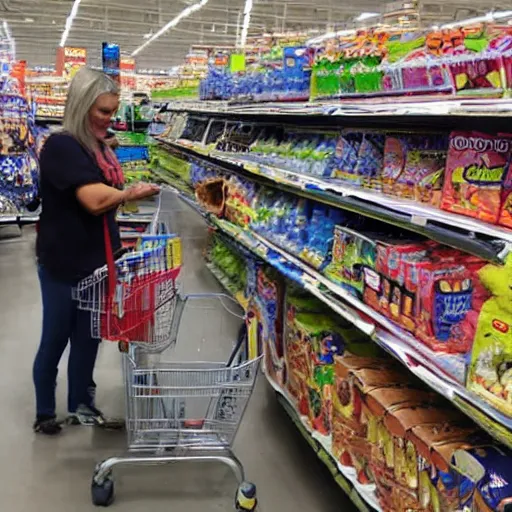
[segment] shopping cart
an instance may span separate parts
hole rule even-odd
[[[114,341],[120,341],[126,349],[123,353],[123,375],[126,388],[126,426],[129,455],[110,458],[97,465],[93,477],[91,490],[93,503],[98,506],[109,506],[114,500],[113,468],[119,465],[136,464],[140,465],[194,461],[203,462],[218,461],[227,464],[234,472],[239,484],[235,500],[236,509],[242,511],[254,511],[257,504],[255,486],[245,480],[244,468],[233,452],[232,445],[254,387],[261,359],[246,360],[245,340],[240,336],[226,362],[165,362],[160,360],[163,351],[176,346],[180,325],[185,307],[200,301],[219,301],[227,311],[237,314],[226,305],[231,298],[223,294],[210,294],[180,295],[176,283],[178,270],[169,251],[173,244],[160,242],[166,238],[156,238],[143,250],[126,255],[82,281],[74,293],[79,306],[92,312],[91,327],[93,334]],[[155,231],[169,231],[164,222],[155,222]],[[168,234],[154,236],[176,238]],[[165,217],[159,207],[158,217]],[[193,340],[187,339],[187,347]]]

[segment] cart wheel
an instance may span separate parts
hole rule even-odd
[[[91,487],[91,491],[92,501],[95,506],[104,507],[108,507],[113,503],[114,499],[114,483],[111,478],[107,478],[101,485],[97,483],[94,478]]]
[[[236,510],[240,512],[252,512],[256,510],[257,505],[256,490],[256,486],[249,482],[243,482],[239,487],[237,491],[235,506]]]

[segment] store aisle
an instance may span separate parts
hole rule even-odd
[[[0,389],[0,401],[4,413],[0,426],[0,453],[3,462],[0,471],[0,498],[2,509],[14,512],[83,512],[92,510],[89,487],[95,462],[124,451],[124,434],[81,427],[67,427],[59,438],[46,438],[32,434],[33,394],[31,367],[40,331],[40,298],[35,269],[34,246],[35,237],[33,229],[25,228],[20,238],[17,228],[0,228],[0,373],[3,377]],[[276,401],[273,392],[261,377],[237,438],[235,450],[245,465],[248,477],[259,486],[260,512],[352,512],[354,508],[313,453]],[[151,511],[202,512],[231,510],[236,483],[231,473],[223,466],[190,464],[177,466],[120,469],[116,473],[116,503],[110,508],[127,512]],[[241,323],[217,306],[198,304],[185,313],[182,335],[174,357],[191,357],[199,359],[224,355]],[[206,229],[198,215],[177,200],[173,200],[175,229],[184,237],[185,271],[183,281],[185,293],[221,291],[202,262],[201,251]],[[99,387],[98,405],[111,415],[122,416],[124,408],[119,354],[115,346],[103,343],[96,376]],[[65,415],[65,367],[63,363],[58,388],[59,414]]]

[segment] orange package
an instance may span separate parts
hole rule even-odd
[[[450,142],[447,160],[441,208],[445,210],[480,219],[486,222],[494,224],[498,222],[502,198],[502,187],[508,167],[511,150],[512,135],[501,135],[497,136],[476,132],[467,132],[453,131],[450,136]]]

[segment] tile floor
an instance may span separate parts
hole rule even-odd
[[[33,228],[24,227],[21,236],[17,227],[0,227],[0,375],[6,376],[0,386],[0,403],[4,412],[0,425],[0,510],[10,512],[84,512],[94,510],[90,500],[90,480],[95,464],[108,456],[122,454],[125,449],[124,434],[81,427],[67,427],[57,439],[35,436],[31,429],[34,413],[34,401],[31,368],[39,337],[41,317],[39,289],[36,275],[34,250],[35,234]],[[258,383],[235,444],[235,450],[245,466],[248,478],[257,484],[261,512],[351,512],[355,509],[302,438],[276,400],[273,392],[262,377]],[[230,471],[221,465],[188,464],[139,468],[123,468],[116,471],[116,500],[110,509],[128,512],[200,512],[231,511],[236,483]],[[220,356],[227,351],[241,322],[217,307],[193,305],[184,315],[182,333],[173,357],[190,357],[197,359]],[[215,279],[203,265],[201,253],[207,231],[200,217],[176,199],[172,204],[173,227],[184,237],[185,271],[183,277],[184,293],[220,292]],[[103,342],[95,376],[99,388],[98,405],[111,415],[123,416],[124,407],[120,357],[116,346]],[[65,415],[65,356],[61,368],[58,387],[59,415]]]

